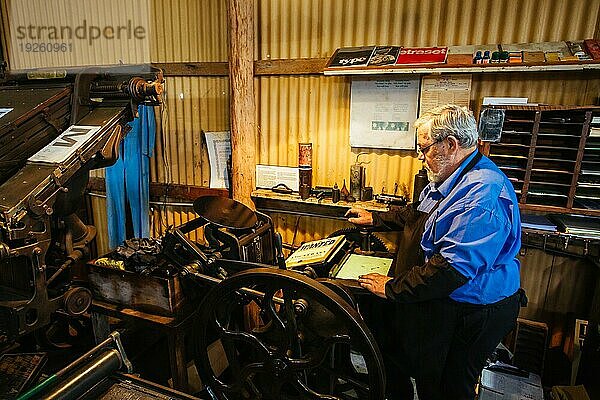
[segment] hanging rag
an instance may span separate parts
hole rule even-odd
[[[154,108],[147,106],[138,106],[138,116],[129,125],[131,129],[120,145],[120,156],[114,165],[106,169],[107,218],[108,226],[109,247],[113,249],[123,243],[126,238],[125,226],[126,216],[126,204],[129,205],[134,234],[138,238],[149,237],[149,161],[154,149],[156,130],[156,125]]]

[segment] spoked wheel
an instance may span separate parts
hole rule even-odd
[[[361,228],[346,228],[338,230],[327,236],[332,237],[343,235],[349,240],[355,243],[363,250],[367,250],[366,245],[367,245],[366,240],[368,241],[369,250],[380,252],[389,252],[389,250],[382,239],[371,230],[374,228],[365,227]],[[368,238],[365,236],[368,235]]]
[[[334,400],[357,399],[383,399],[385,386],[382,359],[373,337],[357,312],[335,292],[314,280],[291,271],[264,269],[251,269],[232,276],[211,289],[200,306],[200,315],[195,326],[197,344],[197,363],[202,380],[219,399],[325,399]],[[260,310],[259,319],[254,327],[246,327],[242,317],[243,307],[254,302]],[[215,342],[222,345],[228,366],[221,372],[214,355]]]

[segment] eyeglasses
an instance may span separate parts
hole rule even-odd
[[[424,156],[432,146],[441,142],[447,138],[441,138],[443,139],[438,139],[428,145],[424,147],[419,147],[421,146],[417,145],[416,150],[418,156],[422,155]]]

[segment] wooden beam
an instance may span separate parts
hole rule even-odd
[[[193,186],[177,184],[169,184],[152,182],[149,189],[150,195],[150,199],[153,201],[165,201],[165,196],[171,201],[191,202],[199,197],[210,195],[214,196],[229,197],[228,189],[216,189],[197,186]],[[90,177],[87,189],[95,193],[106,193],[105,179],[97,177]]]
[[[255,114],[256,107],[255,103],[253,75],[254,67],[253,59],[254,55],[254,1],[248,0],[227,0],[229,45],[230,110],[230,121],[232,156],[232,180],[231,185],[234,199],[254,208],[251,195],[255,185],[255,172],[257,140]]]
[[[162,69],[164,73],[164,76],[228,76],[228,62],[192,62],[178,63],[172,62],[170,63],[152,63],[152,66]]]
[[[323,74],[323,71],[327,64],[329,59],[327,58],[316,58],[312,59],[293,59],[263,60],[255,61],[255,75],[296,75],[319,74]]]
[[[192,186],[177,184],[150,183],[150,196],[153,201],[164,201],[165,197],[175,199],[181,201],[187,201],[192,202],[199,197],[206,196],[212,196],[229,197],[228,189],[218,189],[196,186]]]
[[[595,27],[594,34],[593,38],[595,39],[599,39],[600,37],[600,13],[598,13],[597,18],[596,24]]]
[[[323,71],[326,66],[329,59],[325,58],[315,58],[313,59],[306,58],[302,59],[290,59],[262,60],[254,61],[254,75],[259,76],[300,75],[323,74]],[[228,62],[189,62],[181,63],[171,62],[169,63],[152,63],[152,66],[163,69],[165,76],[228,76],[229,70]]]
[[[10,33],[8,23],[9,23],[8,14],[8,6],[7,2],[2,1],[4,2],[0,2],[0,64],[6,63],[9,70],[10,68],[9,50],[10,40]],[[0,69],[2,68],[0,65]]]

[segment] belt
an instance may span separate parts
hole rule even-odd
[[[487,304],[479,304],[459,302],[453,301],[457,304],[465,308],[484,309],[490,307],[495,307],[504,305],[518,298],[519,303],[521,307],[527,307],[528,299],[523,288],[519,288],[515,293],[505,298],[493,303]]]

